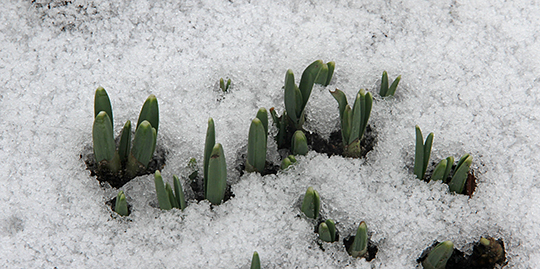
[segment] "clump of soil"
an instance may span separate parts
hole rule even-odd
[[[342,139],[341,130],[339,130],[334,132],[330,134],[329,140],[326,140],[316,133],[306,132],[305,133],[308,143],[311,149],[319,153],[323,153],[330,157],[330,156],[337,155],[343,156],[343,143]],[[376,143],[376,139],[377,133],[370,125],[368,125],[361,141],[361,145],[363,150],[361,154],[362,157],[365,157],[367,153],[373,149]]]
[[[504,242],[500,239],[496,240],[492,238],[488,238],[490,243],[488,248],[478,242],[476,242],[473,247],[473,253],[470,255],[466,255],[461,251],[454,248],[453,252],[446,265],[445,269],[492,269],[497,267],[495,266],[504,266],[506,259],[506,254],[504,248]],[[427,258],[427,256],[435,246],[440,242],[436,242],[426,249],[416,261],[420,263]]]
[[[91,172],[91,176],[96,176],[97,180],[102,184],[105,182],[109,183],[112,187],[116,188],[120,188],[134,178],[138,176],[146,175],[155,173],[156,170],[162,170],[165,165],[166,156],[168,152],[162,147],[158,145],[156,148],[154,155],[145,170],[141,170],[138,174],[133,177],[126,176],[122,171],[118,174],[113,174],[109,172],[99,168],[99,166],[95,159],[95,157],[91,146],[84,149],[89,154],[81,154],[80,158],[84,160],[88,170]]]

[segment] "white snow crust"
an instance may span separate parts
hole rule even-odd
[[[352,1],[144,0],[122,1],[88,0],[45,0],[27,1],[5,0],[0,6],[0,138],[0,262],[7,268],[248,268],[254,250],[259,253],[263,268],[415,268],[421,252],[435,241],[452,240],[457,248],[468,254],[481,235],[504,239],[508,263],[505,268],[540,268],[540,7],[538,1]],[[128,118],[134,122],[147,95],[156,94],[160,108],[158,146],[168,151],[163,177],[170,183],[174,174],[186,176],[188,159],[195,157],[201,167],[207,121],[210,116],[215,120],[217,142],[223,143],[234,197],[218,207],[191,199],[186,210],[159,210],[152,175],[139,177],[122,187],[133,212],[127,217],[120,217],[106,205],[120,190],[100,185],[87,169],[82,157],[91,152],[94,90],[102,85],[111,97],[116,135]],[[240,177],[236,168],[239,156],[245,153],[250,122],[259,107],[284,109],[282,88],[286,69],[293,69],[298,84],[303,69],[316,59],[336,62],[335,75],[329,87],[315,86],[308,107],[306,128],[327,137],[339,128],[337,103],[327,91],[338,88],[346,93],[350,102],[361,87],[370,90],[375,96],[370,124],[378,132],[374,149],[363,159],[331,157],[311,151],[292,168],[274,175],[245,174]],[[471,153],[478,186],[473,198],[449,193],[447,185],[420,181],[413,174],[415,124],[425,133],[435,133],[431,161]],[[370,262],[348,256],[341,242],[319,246],[313,223],[300,213],[300,199],[310,185],[321,194],[323,216],[336,220],[341,239],[353,234],[361,220],[367,223],[372,242],[379,248],[375,259]],[[385,69],[392,80],[399,75],[403,76],[395,97],[383,99],[378,95],[381,74]],[[220,93],[217,82],[221,77],[233,80],[230,93]],[[269,159],[278,160],[275,143],[270,140]],[[187,197],[191,198],[189,183],[183,181]]]

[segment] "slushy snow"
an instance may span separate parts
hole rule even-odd
[[[540,146],[540,7],[535,1],[323,1],[153,1],[56,0],[8,1],[0,5],[0,185],[0,263],[9,268],[248,268],[254,251],[259,252],[262,268],[415,268],[421,252],[435,241],[452,240],[457,249],[470,254],[473,243],[485,235],[504,240],[509,268],[540,268]],[[107,204],[120,190],[99,184],[86,168],[83,158],[91,153],[94,91],[100,85],[107,90],[113,106],[115,131],[117,136],[126,120],[135,121],[146,97],[155,94],[161,111],[157,146],[169,152],[162,173],[165,182],[172,182],[172,175],[187,176],[189,158],[196,158],[201,170],[205,133],[209,116],[215,119],[217,142],[224,146],[233,198],[218,207],[191,199],[186,210],[159,210],[152,175],[138,177],[122,187],[132,211],[128,217],[119,217]],[[309,152],[292,169],[273,175],[239,174],[240,156],[246,152],[248,128],[259,107],[284,109],[282,88],[286,70],[292,68],[298,84],[303,69],[316,59],[336,62],[335,75],[329,87],[315,86],[307,108],[306,128],[327,137],[339,128],[338,105],[328,91],[337,88],[345,92],[350,102],[361,87],[372,92],[375,98],[369,123],[377,133],[375,148],[360,160]],[[473,197],[450,194],[447,185],[436,182],[426,183],[413,176],[415,125],[419,125],[425,134],[435,133],[431,161],[471,153],[478,186]],[[321,194],[323,217],[336,220],[341,242],[318,244],[314,223],[304,217],[299,209],[302,196],[310,185]],[[341,240],[354,234],[360,221],[366,221],[371,241],[379,248],[374,261],[349,257]],[[383,99],[377,94],[382,71],[387,70],[391,80],[403,76],[395,97]],[[217,81],[222,77],[232,79],[230,93],[220,94]],[[280,162],[274,141],[269,141],[269,161]],[[187,198],[194,198],[188,183],[183,180]]]

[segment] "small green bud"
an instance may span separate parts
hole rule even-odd
[[[360,257],[364,257],[367,253],[368,239],[367,230],[367,226],[363,220],[359,225],[356,234],[355,238],[353,242],[348,251],[351,256],[356,258]]]
[[[129,155],[131,152],[131,122],[128,120],[125,124],[122,130],[120,141],[120,145],[118,151],[118,153],[120,157],[121,162],[124,163],[128,160]]]
[[[301,208],[302,212],[308,217],[314,219],[318,219],[321,204],[320,203],[320,197],[318,192],[311,187],[308,187],[308,188],[304,197],[303,202]]]
[[[156,129],[146,120],[139,124],[136,131],[131,152],[134,158],[139,162],[145,167],[147,166],[151,159],[154,153],[156,141]]]
[[[419,126],[416,124],[416,143],[415,156],[414,173],[418,179],[423,180],[429,162],[432,145],[433,139],[433,133],[429,134],[424,143],[422,133]]]
[[[208,179],[206,189],[206,197],[212,204],[216,205],[221,204],[222,200],[223,200],[226,188],[227,171],[224,153],[223,149],[220,143],[217,143],[213,148],[208,167]]]
[[[164,185],[163,179],[159,170],[156,170],[155,175],[155,180],[154,178],[156,191],[159,205],[162,210],[170,210],[172,207],[171,202],[170,202],[168,193]]]
[[[293,155],[306,155],[309,150],[307,143],[307,139],[305,135],[301,130],[297,130],[293,135],[292,141],[291,144],[291,150]]]
[[[94,152],[96,160],[98,163],[104,160],[111,161],[115,155],[116,147],[114,140],[112,126],[109,117],[105,111],[99,112],[94,121],[92,134],[93,138]]]
[[[267,138],[265,129],[263,124],[259,118],[253,119],[249,130],[248,143],[248,147],[246,163],[246,171],[251,172],[264,172],[265,165],[266,161],[267,145]]]
[[[444,269],[448,260],[451,256],[453,252],[453,243],[450,241],[445,241],[440,243],[432,249],[425,259],[422,263],[423,269]]]
[[[101,87],[98,87],[95,93],[94,106],[94,118],[102,111],[106,112],[110,119],[111,129],[114,129],[113,120],[113,115],[111,103],[108,95],[105,89]]]
[[[146,100],[140,112],[137,124],[137,129],[138,129],[141,123],[145,120],[149,122],[154,129],[156,129],[156,134],[158,130],[159,120],[159,111],[157,99],[155,95],[151,94]]]
[[[253,254],[251,265],[250,269],[259,269],[261,268],[259,256],[256,250]]]
[[[451,192],[455,192],[459,194],[463,193],[464,186],[466,182],[468,176],[468,172],[472,163],[472,156],[469,155],[471,154],[465,154],[459,161],[453,176],[449,183],[448,184]]]
[[[128,214],[128,208],[125,195],[123,191],[120,191],[117,196],[116,198],[115,207],[115,212],[122,216],[127,216]]]
[[[173,175],[173,182],[174,190],[175,194],[176,204],[178,204],[180,209],[183,210],[184,210],[187,205],[186,204],[185,197],[183,191],[182,186],[180,183],[179,178],[175,175]]]
[[[322,241],[329,242],[334,242],[335,240],[335,236],[336,232],[334,220],[328,219],[327,220],[319,225],[319,237]]]
[[[214,122],[212,118],[208,118],[208,125],[206,135],[204,153],[203,169],[204,177],[204,193],[206,197],[207,191],[206,186],[208,185],[207,180],[208,182],[208,173],[209,169],[208,167],[213,148],[214,148],[215,142],[215,129]]]

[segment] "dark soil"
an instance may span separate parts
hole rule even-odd
[[[485,255],[482,258],[482,254],[487,254],[482,247],[478,242],[474,244],[473,250],[473,254],[467,256],[461,251],[454,248],[454,250],[446,265],[445,269],[493,269],[497,265],[504,265],[506,260],[506,254],[504,250],[504,243],[501,238],[497,240],[493,240],[502,247],[503,253],[503,259],[493,259],[489,262],[486,262]],[[427,256],[431,251],[439,242],[434,242],[431,246],[426,249],[417,260],[418,263],[420,263],[427,258]]]
[[[343,156],[343,146],[342,139],[341,130],[331,133],[328,141],[324,139],[316,133],[306,132],[305,133],[309,145],[311,149],[319,153],[323,153],[330,157],[330,156],[337,155]],[[361,145],[363,149],[361,156],[365,157],[367,153],[373,149],[376,142],[376,138],[377,134],[375,130],[369,125],[368,125],[361,141]]]
[[[79,155],[82,160],[83,158],[88,170],[91,172],[91,176],[96,176],[97,180],[102,184],[107,181],[112,187],[116,188],[120,188],[134,178],[138,176],[146,175],[155,173],[156,170],[162,170],[165,165],[166,156],[168,152],[162,147],[158,145],[156,148],[154,155],[147,167],[146,170],[141,171],[134,177],[129,177],[121,172],[118,174],[113,174],[107,171],[104,171],[99,168],[98,164],[95,159],[94,155],[90,147],[90,152],[87,156]]]

